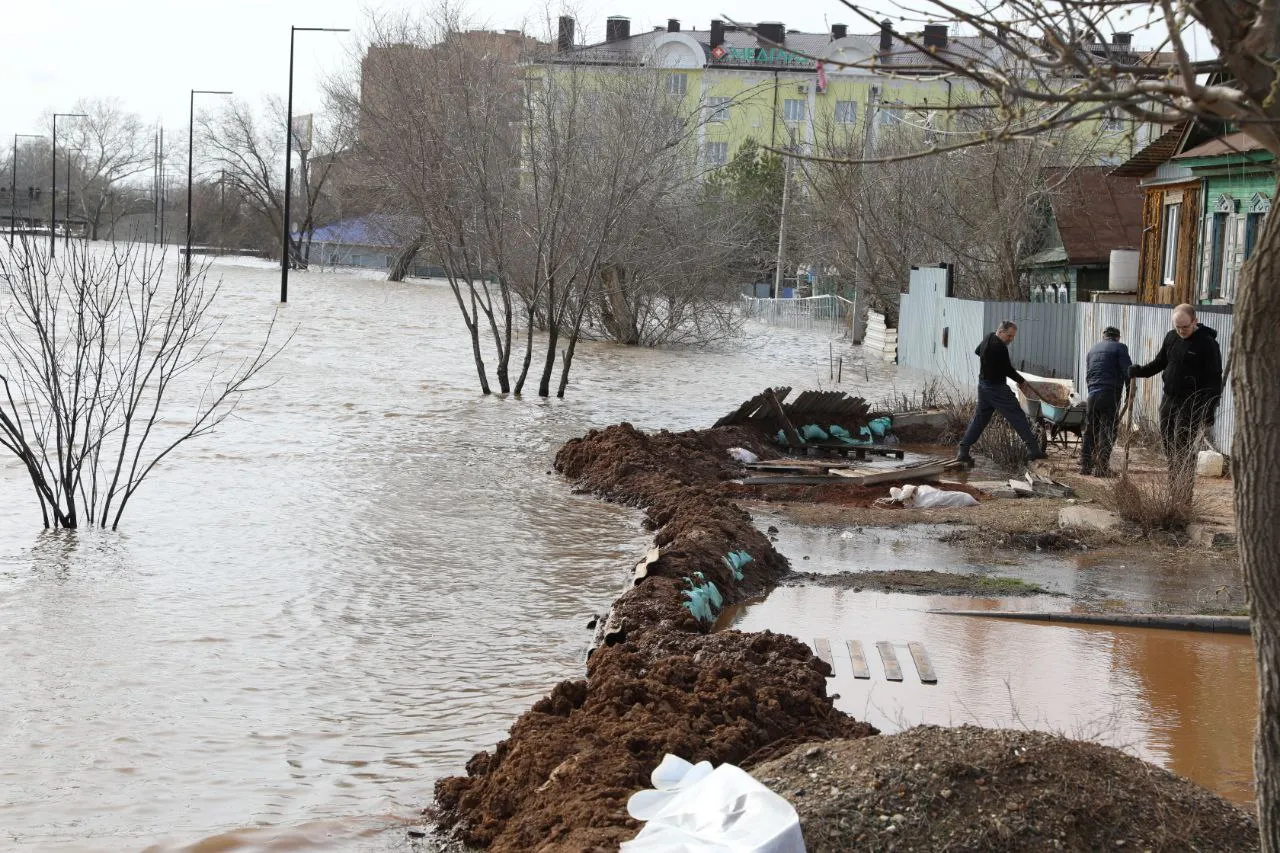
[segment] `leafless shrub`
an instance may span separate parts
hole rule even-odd
[[[43,242],[22,240],[0,253],[0,446],[15,455],[28,473],[47,528],[116,527],[131,498],[154,468],[182,443],[211,432],[231,414],[243,393],[253,390],[252,381],[280,350],[270,346],[270,328],[260,345],[238,358],[219,345],[219,324],[212,312],[219,287],[207,282],[205,269],[188,276],[165,276],[163,254],[146,244],[116,244],[107,252],[89,250],[81,241],[72,242],[55,260],[42,251]]]
[[[1197,514],[1193,499],[1186,484],[1194,481],[1194,456],[1191,460],[1177,463],[1179,470],[1145,475],[1123,473],[1110,488],[1110,501],[1115,511],[1124,519],[1136,525],[1148,536],[1163,531],[1181,531],[1196,518]]]
[[[1003,471],[1012,471],[1025,467],[1028,449],[1026,445],[1009,424],[998,416],[993,418],[974,448],[977,452],[989,458]]]

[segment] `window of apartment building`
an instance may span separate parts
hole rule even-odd
[[[784,120],[790,122],[804,120],[806,113],[806,102],[801,99],[784,99]]]
[[[1119,131],[1124,129],[1124,115],[1120,109],[1116,107],[1111,107],[1107,111],[1102,123],[1104,131]]]
[[[668,78],[668,93],[683,96],[687,91],[688,75],[684,73],[671,73]]]
[[[857,111],[857,105],[856,101],[848,100],[837,100],[835,104],[835,119],[836,123],[841,124],[851,125],[856,123]]]
[[[729,120],[730,116],[730,110],[731,98],[727,97],[709,97],[706,102],[707,112],[707,120],[710,122],[725,122]]]
[[[713,141],[705,143],[705,158],[708,165],[713,166],[721,166],[726,164],[728,160],[728,141]]]
[[[1179,243],[1180,237],[1179,228],[1182,206],[1180,194],[1176,201],[1167,202],[1164,207],[1162,225],[1163,250],[1162,254],[1161,279],[1164,285],[1173,285],[1176,277]]]

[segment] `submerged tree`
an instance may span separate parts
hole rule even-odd
[[[1156,0],[1145,5],[1106,0],[1003,0],[977,12],[947,0],[919,0],[913,13],[921,23],[940,16],[974,29],[993,50],[980,56],[935,51],[909,35],[901,38],[954,76],[972,81],[993,98],[1004,122],[983,137],[915,152],[912,156],[927,156],[943,148],[1030,137],[1051,130],[1118,114],[1163,125],[1191,118],[1232,124],[1271,154],[1280,159],[1280,4],[1271,0]],[[1230,365],[1236,409],[1233,472],[1241,561],[1247,587],[1259,685],[1259,720],[1254,760],[1262,851],[1280,851],[1280,523],[1280,487],[1272,474],[1280,465],[1280,350],[1273,342],[1280,323],[1280,221],[1269,215],[1240,274]],[[1149,26],[1161,33],[1163,55],[1107,44],[1110,33]],[[1195,24],[1207,31],[1218,56],[1211,61],[1193,62],[1187,34]],[[847,0],[841,2],[871,23],[877,16]]]
[[[146,244],[115,244],[108,252],[94,251],[78,240],[54,260],[41,250],[42,244],[22,239],[0,258],[0,446],[18,458],[28,473],[46,528],[117,527],[125,510],[148,475],[181,444],[209,433],[225,420],[280,348],[271,348],[271,330],[250,354],[236,358],[219,341],[220,324],[212,312],[219,286],[208,282],[206,269],[185,277],[164,271],[163,254]]]

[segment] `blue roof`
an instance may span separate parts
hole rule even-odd
[[[402,246],[419,227],[418,221],[412,217],[373,214],[367,216],[338,221],[315,229],[312,233],[312,242],[335,243],[362,246],[394,248]],[[292,236],[296,239],[301,235],[295,232]]]

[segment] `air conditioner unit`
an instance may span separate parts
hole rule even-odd
[[[809,90],[809,85],[805,83],[799,83],[796,88],[798,93],[803,94],[807,94]]]

